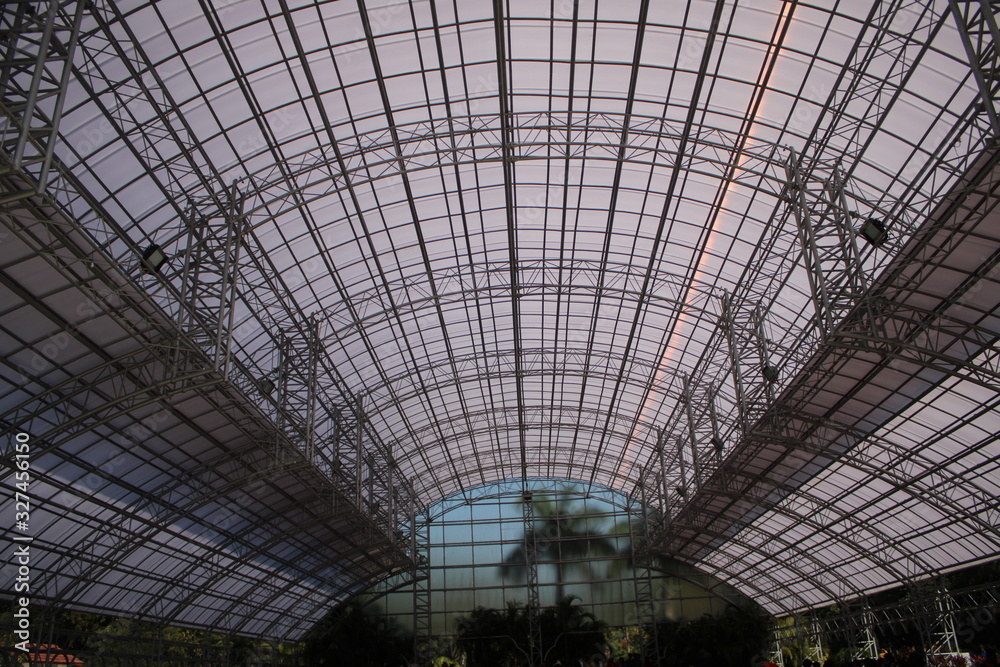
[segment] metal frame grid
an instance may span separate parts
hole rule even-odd
[[[422,639],[428,633],[419,626],[426,621],[432,625],[434,636],[451,636],[458,631],[457,619],[470,613],[475,607],[502,608],[513,601],[535,610],[554,603],[562,593],[576,595],[581,606],[612,625],[644,625],[652,636],[655,622],[667,619],[696,619],[731,605],[756,612],[758,608],[734,588],[678,562],[654,561],[641,547],[642,508],[619,493],[605,488],[584,486],[572,480],[533,480],[526,485],[512,480],[469,489],[432,505],[428,514],[427,577],[414,582],[409,574],[396,575],[366,590],[357,601],[396,623],[405,633],[413,625]],[[529,623],[529,644],[522,647],[527,655],[540,647],[539,626]],[[563,561],[563,570],[557,574],[553,554],[562,549],[573,554]],[[434,601],[425,620],[418,598],[421,593]],[[568,528],[569,534],[558,532],[557,522]],[[538,559],[537,551],[545,551],[545,560]]]
[[[814,4],[790,1],[686,2],[379,0],[373,2],[18,0],[0,13],[1,345],[3,443],[24,430],[35,442],[39,592],[54,603],[247,634],[293,638],[366,582],[420,566],[414,539],[400,528],[435,500],[500,480],[566,478],[615,489],[648,508],[650,545],[734,584],[774,613],[795,613],[998,555],[998,320],[997,21],[988,3],[971,0]],[[155,269],[143,255],[156,249],[168,259]]]

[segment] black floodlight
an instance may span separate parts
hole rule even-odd
[[[724,447],[723,441],[717,436],[712,436],[711,443],[715,449],[717,453],[721,453]]]
[[[777,368],[769,364],[765,364],[762,368],[762,373],[765,379],[770,383],[775,383],[779,378],[779,372]]]
[[[265,377],[259,384],[260,388],[264,394],[269,395],[273,394],[275,387],[274,381],[270,378]]]
[[[143,271],[147,272],[158,273],[162,267],[167,261],[168,257],[159,245],[154,243],[147,247],[142,256]]]
[[[862,225],[860,229],[860,233],[870,245],[878,247],[885,243],[888,238],[888,233],[884,221],[876,218],[869,217]]]

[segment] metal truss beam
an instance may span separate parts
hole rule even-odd
[[[831,175],[820,184],[808,183],[801,171],[797,154],[791,149],[786,169],[788,174],[788,187],[785,197],[793,211],[813,299],[818,336],[822,340],[830,334],[863,297],[870,285],[859,248],[852,211],[848,209],[848,202],[846,186],[839,166],[833,168]]]
[[[974,480],[958,479],[946,474],[942,463],[888,439],[865,435],[861,432],[828,420],[820,421],[804,416],[803,421],[811,424],[808,434],[794,434],[779,440],[789,452],[800,452],[812,456],[823,457],[854,468],[874,479],[882,480],[891,488],[939,511],[944,515],[968,515],[968,519],[982,532],[994,535],[1000,544],[1000,508],[995,507],[991,500],[991,493]],[[830,451],[829,442],[840,441],[842,452]],[[884,462],[886,456],[896,463],[888,468]],[[976,501],[970,506],[968,501],[970,497]]]
[[[540,617],[541,607],[539,589],[537,562],[537,542],[533,491],[525,489],[522,494],[522,512],[526,574],[527,580],[526,584],[528,596],[527,606],[529,630],[529,658],[530,664],[537,665],[542,663],[544,657],[543,652]]]
[[[188,201],[204,202],[214,200],[217,211],[226,208],[216,186],[223,182],[181,111],[182,107],[171,96],[163,82],[162,73],[152,66],[141,40],[137,39],[115,3],[91,3],[78,0],[76,4],[83,5],[96,26],[80,44],[81,65],[75,71],[76,77],[118,130],[117,134],[135,153],[137,158],[152,169],[149,173],[164,191],[169,203],[173,204],[180,221],[184,203]],[[116,76],[108,76],[104,70],[110,66],[119,67]],[[136,114],[136,107],[144,107],[150,111],[144,118]],[[183,232],[183,224],[177,229]]]
[[[414,564],[412,572],[414,633],[414,652],[420,665],[436,656],[422,654],[429,650],[429,643],[433,635],[432,621],[430,543],[430,517],[425,508],[419,509],[413,505],[412,501],[409,509],[410,521],[410,532],[411,558]]]
[[[823,645],[824,638],[818,622],[813,618],[806,617],[798,619],[807,626],[804,633],[806,641],[805,648],[805,658],[813,660],[816,665],[824,662],[825,657]]]
[[[344,339],[366,328],[376,327],[394,317],[416,315],[435,306],[438,301],[444,305],[461,303],[469,299],[509,299],[511,287],[508,279],[510,268],[509,262],[486,262],[463,268],[442,270],[429,273],[426,280],[418,281],[412,278],[402,278],[387,282],[384,286],[349,295],[344,301],[322,311],[324,340]],[[681,307],[694,313],[718,313],[725,291],[710,285],[689,284],[679,277],[664,271],[653,272],[643,298],[644,276],[628,265],[603,265],[599,262],[587,260],[537,260],[522,262],[519,267],[521,293],[527,296],[543,296],[568,294],[616,296],[629,303],[641,301],[651,307],[670,309]],[[565,276],[570,271],[574,277],[573,284],[567,284]]]
[[[739,489],[748,488],[747,481],[754,485],[748,489],[716,493],[729,503],[743,507],[753,515],[768,511],[788,518],[826,537],[860,559],[868,560],[882,569],[895,581],[901,581],[933,569],[916,555],[910,553],[876,528],[848,512],[837,512],[831,503],[805,495],[808,500],[801,513],[783,501],[795,487],[770,482],[765,488],[756,477],[730,471],[730,478]],[[696,564],[704,560],[711,545],[729,541],[748,549],[760,558],[760,563],[773,565],[776,559],[781,559],[783,567],[791,569],[793,561],[803,563],[802,570],[809,572],[807,579],[832,599],[855,596],[861,593],[851,581],[838,573],[834,564],[825,563],[798,542],[788,542],[782,537],[771,535],[751,522],[741,526],[739,531],[717,532],[709,522],[683,523],[675,518],[667,529],[666,535],[655,533],[651,537],[654,550],[668,556]],[[749,536],[745,541],[737,538],[743,531]],[[874,545],[887,545],[880,550],[870,549]],[[896,559],[886,557],[891,550],[895,552]],[[899,570],[900,563],[908,567]]]
[[[939,588],[935,582],[928,587],[926,582],[918,582],[907,599],[872,608],[865,599],[844,602],[836,614],[825,614],[820,621],[823,631],[828,634],[840,634],[850,637],[866,630],[880,629],[885,632],[901,631],[931,627],[942,616],[937,604]],[[951,601],[947,603],[952,619],[964,620],[965,615],[974,621],[974,614],[981,611],[995,612],[1000,606],[1000,591],[994,583],[946,592]],[[926,640],[930,634],[922,630]]]
[[[781,667],[785,667],[784,656],[782,648],[782,630],[778,625],[775,619],[775,623],[771,630],[771,636],[768,645],[768,649],[769,661]]]
[[[95,528],[91,538],[84,540],[65,557],[65,562],[51,569],[53,580],[70,577],[58,591],[52,590],[47,594],[61,600],[77,597],[98,578],[103,569],[116,567],[101,556],[110,536],[114,538],[116,559],[125,558],[145,545],[177,520],[201,521],[221,498],[232,497],[253,483],[291,472],[308,473],[308,466],[303,460],[298,466],[278,465],[257,447],[249,446],[242,450],[219,458],[198,473],[192,472],[153,492],[147,492],[138,503]],[[251,564],[258,555],[267,553],[268,547],[288,541],[288,529],[276,527],[287,523],[287,514],[276,515],[243,528],[258,541],[250,542],[247,535],[213,526],[221,535],[214,547],[200,541],[198,547],[204,557],[188,566],[185,571],[174,574],[153,597],[157,602],[142,612],[143,616],[160,619],[176,617],[186,604],[175,597],[178,591],[189,591],[186,598],[191,601],[203,593],[205,581],[214,582],[226,575],[225,565],[235,563]],[[376,553],[380,542],[370,542],[370,528],[356,523],[345,534],[352,534],[358,553]],[[320,497],[318,503],[304,504],[299,509],[321,522],[330,511],[330,499]],[[237,478],[220,486],[218,478],[224,477],[230,469]],[[43,577],[39,582],[40,589],[46,590],[49,578]],[[373,563],[378,569],[392,567],[390,562]],[[297,570],[297,564],[287,563],[287,571]],[[301,570],[300,577],[312,577],[309,572]],[[288,583],[298,582],[295,577],[287,576]],[[259,541],[265,533],[270,535],[269,540]],[[169,613],[167,608],[173,605],[177,611]],[[350,522],[350,514],[340,519]],[[300,521],[299,528],[308,527]]]
[[[995,139],[1000,138],[1000,111],[997,106],[1000,101],[1000,36],[996,14],[996,6],[989,0],[949,0],[950,9],[958,27],[958,31],[967,55],[972,72],[980,91],[979,101],[981,112],[988,121],[989,134]]]
[[[939,655],[959,654],[960,649],[956,632],[955,617],[956,605],[943,582],[938,581],[936,586],[918,600],[924,608],[922,628],[926,652],[928,656]]]
[[[235,184],[223,194],[223,209],[216,208],[215,200],[199,204],[191,202],[184,216],[187,230],[183,261],[177,262],[181,288],[181,299],[192,307],[178,309],[177,324],[190,337],[191,341],[212,355],[213,369],[228,381],[232,375],[234,344],[235,314],[239,306],[238,279],[248,222],[242,211],[245,198]],[[173,278],[169,263],[165,270],[160,269],[166,279]]]
[[[726,492],[716,479],[710,491],[672,511],[672,523],[702,534],[709,521],[727,523],[732,530],[716,530],[722,536],[772,510],[772,504],[791,495],[802,497],[801,480],[788,484],[778,478],[769,480],[749,478],[738,488],[731,486],[742,470],[751,469],[762,455],[769,471],[781,463],[801,470],[811,465],[810,477],[841,458],[850,464],[848,452],[875,432],[878,425],[860,422],[826,429],[824,420],[811,413],[810,400],[859,354],[843,353],[846,346],[860,347],[863,340],[869,346],[862,351],[879,353],[874,365],[860,358],[868,384],[889,392],[887,383],[917,382],[921,393],[950,375],[974,380],[995,389],[996,334],[977,322],[989,317],[996,303],[975,295],[997,263],[996,252],[984,258],[978,266],[962,267],[970,276],[953,292],[941,298],[940,305],[912,305],[921,280],[933,280],[932,273],[972,232],[982,237],[996,209],[997,185],[994,156],[985,155],[963,188],[942,203],[905,252],[887,276],[883,276],[837,326],[777,402],[771,405],[725,461],[729,487],[738,496],[769,501],[766,507],[744,507],[724,499]],[[899,562],[906,570],[890,576],[894,582],[934,570],[900,544]],[[782,448],[779,443],[796,439],[810,442],[811,456],[802,461],[794,455],[796,447]],[[955,513],[977,522],[967,507],[957,506],[945,514]],[[931,499],[942,493],[939,482],[929,477]],[[667,537],[667,552],[672,554],[681,542]],[[935,373],[921,372],[921,368],[941,369]],[[886,332],[882,340],[869,332]],[[984,357],[989,363],[979,365],[976,360]],[[815,440],[827,438],[825,445]],[[946,495],[942,503],[952,503]]]
[[[784,583],[777,583],[762,574],[759,570],[732,556],[719,552],[715,561],[670,555],[661,549],[654,522],[650,537],[651,553],[655,556],[663,556],[686,563],[730,582],[756,600],[763,601],[762,605],[769,604],[784,614],[793,614],[799,610],[810,608],[810,603],[798,593],[788,590]],[[803,580],[813,580],[817,572],[824,573],[828,568],[816,555],[784,537],[767,533],[751,525],[747,527],[742,535],[722,534],[709,529],[702,532],[710,539],[722,541],[723,537],[736,547],[761,556],[762,562],[780,553],[782,560],[782,568]],[[838,599],[841,593],[827,584],[827,578],[838,584],[840,589],[857,593],[847,581],[834,574],[817,583],[816,588],[830,599]]]
[[[36,188],[6,191],[0,198],[0,204],[43,192],[47,186],[74,57],[80,33],[84,3],[77,3],[65,23],[59,15],[60,3],[56,0],[33,2],[22,0],[18,2],[6,2],[0,12],[0,87],[0,173],[31,168],[38,174]]]
[[[784,649],[788,648],[802,660],[808,659],[823,662],[824,656],[822,646],[823,638],[822,631],[818,623],[811,617],[796,614],[779,619],[774,619],[774,623],[770,655],[771,661],[777,664],[784,664]],[[782,619],[787,624],[782,624]]]
[[[255,380],[246,381],[246,369],[233,364],[229,351],[215,348],[231,320],[225,319],[232,306],[230,283],[207,284],[198,299],[217,299],[217,309],[205,309],[218,325],[209,333],[199,319],[189,319],[184,330],[148,304],[139,289],[129,286],[127,278],[107,282],[125,297],[109,308],[95,305],[93,317],[119,318],[128,322],[140,346],[133,354],[105,361],[54,388],[46,388],[34,399],[5,416],[9,428],[29,428],[40,435],[46,452],[55,453],[87,431],[104,428],[145,406],[169,401],[174,395],[198,393],[261,446],[273,442],[279,451],[286,438],[266,417],[247,404],[246,389],[261,391]],[[234,486],[212,489],[169,508],[140,489],[135,493],[144,500],[135,507],[115,507],[118,514],[112,525],[105,523],[89,543],[74,551],[72,562],[57,570],[63,586],[88,588],[123,557],[150,541],[175,519],[187,517],[199,522],[199,512],[246,482],[242,480]],[[113,291],[96,285],[120,270],[98,253],[82,250],[83,239],[72,225],[62,225],[58,211],[47,210],[45,215],[34,215],[47,207],[28,198],[18,201],[18,215],[8,214],[11,228],[31,243],[47,242],[54,251],[46,254],[54,270],[74,276],[79,266],[87,266],[98,277],[86,288],[93,291]],[[172,613],[165,606],[158,611],[174,619],[181,616],[187,603],[175,597],[183,590],[191,590],[188,600],[193,602],[204,588],[193,587],[223,578],[234,564],[249,564],[288,537],[279,530],[267,541],[251,544],[247,535],[232,534],[212,555],[172,581],[171,595],[162,597],[180,602]],[[394,516],[393,493],[374,494],[376,475],[368,475],[368,509],[380,509],[362,524],[366,540],[381,534],[390,546],[395,541],[395,527],[385,518]],[[333,490],[322,491],[336,482],[305,459],[305,469],[313,469],[321,507],[306,510],[329,518],[359,511],[349,495],[334,509]],[[254,612],[296,583],[293,578],[284,583],[262,585],[233,604],[234,617]],[[105,556],[103,546],[112,534],[122,538],[118,560]],[[86,341],[84,335],[53,315],[55,328],[70,330],[78,340]],[[165,509],[159,520],[144,516],[143,502],[147,509]],[[372,463],[369,454],[368,470],[381,470],[381,479],[391,485],[383,468]],[[233,264],[222,260],[215,275],[222,277]],[[240,246],[234,240],[221,247],[234,254]],[[38,418],[53,424],[49,430],[38,429]],[[296,443],[295,448],[303,458],[309,449]],[[142,313],[142,326],[135,325],[135,313]],[[39,581],[42,591],[56,584]],[[303,386],[312,389],[317,383],[304,382]],[[93,354],[100,360],[101,351],[94,349]],[[388,561],[378,567],[392,569]],[[406,559],[401,553],[390,558]],[[358,525],[344,533],[357,532]],[[31,179],[21,171],[20,179]],[[159,331],[173,331],[169,337]],[[55,596],[65,603],[67,596]],[[202,263],[200,272],[209,269]]]
[[[749,424],[757,424],[774,400],[775,386],[780,379],[773,357],[784,354],[767,335],[764,315],[759,307],[749,309],[733,306],[731,294],[722,298],[715,332],[696,370],[698,381],[685,376],[675,409],[661,429],[664,442],[674,440],[685,443],[685,447],[668,450],[661,447],[657,457],[651,456],[639,477],[638,486],[651,476],[661,478],[655,486],[664,490],[662,497],[651,496],[651,500],[667,516],[679,511],[724,461],[727,443],[736,443],[748,436]],[[689,476],[696,484],[689,489]],[[691,460],[690,467],[685,461],[685,456]],[[686,474],[689,466],[693,474]]]
[[[860,609],[853,614],[849,616],[851,622],[847,624],[848,632],[846,633],[848,646],[851,650],[852,659],[878,659],[878,645],[874,630],[873,614],[867,600],[861,600]],[[850,606],[845,605],[848,610]]]
[[[653,560],[650,549],[650,529],[651,519],[648,505],[643,499],[638,506],[631,509],[629,522],[630,544],[632,552],[636,616],[638,626],[651,635],[649,642],[643,642],[641,649],[643,658],[651,660],[655,665],[661,660],[657,627],[658,621],[656,610],[656,595],[653,580]]]
[[[282,345],[283,335],[308,337],[301,324],[307,320],[287,298],[287,288],[272,276],[277,275],[249,225],[253,212],[245,204],[248,196],[260,196],[225,187],[184,118],[139,44],[114,5],[91,6],[81,2],[65,6],[84,6],[97,27],[79,47],[83,64],[75,75],[106,113],[109,122],[135,151],[135,158],[148,167],[150,175],[159,183],[183,222],[172,230],[165,228],[157,232],[160,245],[192,260],[183,272],[168,272],[142,285],[153,297],[164,299],[182,324],[199,321],[198,331],[207,331],[216,338],[217,361],[229,360],[222,370],[251,394],[263,398],[265,411],[288,424],[289,420],[272,413],[260,384],[267,369],[260,371],[260,360],[252,358],[231,359],[234,318],[237,302],[257,320],[257,327],[272,337],[274,350]],[[107,230],[108,220],[99,216],[76,220],[94,237],[98,245],[120,261],[136,257],[136,247],[114,242],[123,236],[120,229]],[[56,201],[79,199],[80,185],[63,172],[65,184],[53,194]],[[110,86],[102,71],[111,62],[118,62],[129,75]],[[208,299],[211,313],[219,313],[220,327],[206,326],[198,301]],[[323,374],[329,377],[328,387],[337,388],[333,402],[343,404],[347,394],[340,390],[328,364],[323,363]],[[154,113],[149,121],[134,117],[128,109],[135,104],[146,104]],[[231,364],[243,365],[242,378],[229,375]],[[61,7],[55,22],[68,20]],[[207,277],[198,262],[207,259]]]
[[[831,348],[857,352],[871,352],[889,360],[889,367],[899,371],[909,371],[924,368],[939,376],[957,376],[995,391],[1000,389],[1000,340],[996,331],[945,312],[936,312],[883,297],[873,297],[865,300],[868,321],[839,331],[827,341]],[[865,330],[871,327],[879,327],[881,335],[873,335]],[[987,265],[982,268],[984,273],[992,268]]]
[[[203,352],[209,355],[210,383],[232,381],[250,395],[264,398],[264,412],[285,426],[295,421],[292,412],[302,408],[304,421],[298,424],[298,439],[307,456],[314,452],[316,391],[315,361],[311,361],[312,374],[285,374],[286,386],[301,378],[300,390],[283,392],[284,404],[269,406],[258,376],[233,358],[233,326],[237,302],[247,303],[247,297],[240,292],[241,280],[251,280],[242,269],[255,268],[256,256],[244,260],[244,247],[257,243],[247,232],[248,217],[242,211],[245,197],[235,189],[213,187],[217,180],[192,136],[154,71],[142,64],[142,51],[130,34],[115,34],[129,29],[112,15],[114,7],[88,7],[100,27],[81,49],[85,65],[80,75],[99,89],[101,61],[120,57],[132,75],[132,81],[100,90],[116,128],[135,130],[142,159],[157,163],[171,197],[192,202],[181,218],[185,221],[182,231],[186,238],[182,270],[152,278],[134,274],[131,279],[144,281],[145,290],[167,296],[183,335],[164,337],[181,350],[168,362],[160,365],[173,371],[172,380],[188,378],[178,361]],[[390,518],[381,529],[391,542],[396,534],[392,522],[395,495],[400,491],[391,486],[392,466],[378,459],[376,449],[357,459],[354,472],[360,479],[362,464],[367,462],[368,509],[378,509],[377,519]],[[95,233],[98,247],[112,249],[112,238],[124,236],[119,229],[108,229],[108,220],[100,216],[82,221],[87,232]],[[102,401],[102,409],[127,413],[127,402],[143,399],[141,386],[161,386],[143,377],[134,380],[135,391]],[[153,127],[129,115],[128,104],[139,97],[147,101],[156,112]],[[60,183],[54,202],[79,185],[69,178]],[[274,310],[284,303],[273,299],[268,313],[272,321],[286,322],[288,317]],[[63,426],[86,423],[95,428],[94,415],[86,412]],[[10,176],[29,183],[35,181],[35,191],[40,190],[35,175],[22,171]],[[94,392],[97,385],[80,376],[78,393]],[[49,23],[56,25],[66,18],[54,4]],[[78,20],[86,3],[66,3],[73,6]],[[172,333],[175,327],[164,318],[158,324]],[[286,340],[297,343],[296,331],[286,332]],[[170,279],[176,283],[174,292],[162,288]],[[147,297],[136,295],[132,303],[141,303]],[[147,132],[158,141],[143,142]],[[302,394],[301,405],[289,405]],[[176,391],[193,388],[190,381]],[[240,411],[238,399],[229,402]],[[149,370],[149,366],[138,366],[137,371]],[[277,327],[265,327],[265,331],[274,332]],[[44,434],[51,441],[56,434]],[[66,438],[78,435],[67,431]],[[125,251],[137,253],[133,246]],[[162,391],[154,400],[163,399]]]
[[[638,164],[668,161],[675,154],[683,136],[684,124],[677,120],[581,110],[572,114],[556,112],[509,113],[510,127],[515,136],[513,143],[503,141],[501,114],[481,114],[471,117],[454,116],[451,120],[422,121],[396,126],[405,169],[411,175],[424,170],[475,162],[502,162],[505,146],[516,161],[549,158],[556,149],[561,157],[576,157],[617,162],[623,134],[627,137],[626,160]],[[332,171],[328,154],[312,150],[289,158],[287,174],[272,166],[250,175],[262,193],[260,207],[281,210],[275,204],[294,192],[289,185],[297,181],[310,184],[299,191],[307,202],[340,190],[349,181],[354,187],[399,173],[399,159],[390,129],[381,129],[340,139],[339,143],[347,169],[343,173]],[[684,168],[720,178],[734,178],[739,183],[777,195],[784,181],[781,168],[785,154],[780,147],[752,138],[741,145],[739,136],[724,130],[701,128],[689,133]],[[462,147],[453,152],[436,149],[439,142],[452,143]],[[741,169],[729,176],[732,163],[741,158]],[[569,136],[567,141],[552,142],[551,136]]]
[[[927,0],[904,2],[900,0],[879,0],[874,2],[845,64],[823,106],[822,112],[809,138],[801,166],[802,172],[807,178],[812,176],[813,165],[832,156],[843,161],[844,172],[849,176],[871,140],[880,129],[894,103],[898,100],[915,70],[914,66],[948,18],[938,4]]]

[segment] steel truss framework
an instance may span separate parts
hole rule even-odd
[[[504,479],[568,478],[619,490],[650,517],[642,543],[734,583],[774,613],[796,613],[1000,554],[996,410],[1000,394],[998,340],[997,20],[989,3],[967,0],[869,3],[867,15],[805,7],[692,1],[682,19],[642,0],[611,16],[593,2],[531,10],[504,3],[307,3],[303,8],[206,6],[190,17],[157,2],[21,1],[5,3],[0,18],[0,179],[3,438],[30,433],[41,507],[37,591],[55,605],[102,610],[239,634],[293,638],[365,583],[405,570],[426,581],[426,509],[437,499]],[[600,55],[623,28],[629,48]],[[421,618],[431,612],[418,586],[413,603]],[[924,616],[947,617],[944,600]]]
[[[923,646],[928,656],[961,654],[959,637],[975,636],[985,623],[991,622],[1000,603],[995,583],[948,591],[938,580],[925,580],[913,583],[910,589],[911,596],[901,601],[872,607],[865,599],[845,601],[836,608],[819,611],[815,615],[794,617],[790,623],[775,627],[774,641],[768,654],[775,663],[782,664],[781,648],[796,646],[807,658],[822,660],[824,643],[834,639],[847,642],[855,659],[878,658],[880,651],[876,634],[886,637],[916,632],[922,637]]]

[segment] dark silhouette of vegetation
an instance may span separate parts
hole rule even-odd
[[[519,667],[526,663],[530,654],[529,637],[529,609],[524,605],[511,601],[506,608],[501,610],[478,607],[468,616],[456,619],[457,646],[465,654],[468,667]],[[576,665],[581,657],[586,661],[598,653],[603,654],[605,625],[583,607],[575,604],[577,596],[565,596],[554,606],[539,610],[539,626],[541,631],[542,651],[546,664],[561,660],[564,665]]]
[[[398,667],[409,664],[413,656],[413,638],[401,635],[395,623],[383,615],[375,613],[366,613],[359,605],[347,603],[335,608],[307,634],[304,643],[303,655],[309,665],[321,665],[363,667]]]
[[[700,619],[686,622],[667,621],[657,624],[657,635],[662,664],[685,667],[689,665],[750,665],[752,659],[764,651],[770,635],[771,619],[764,614],[729,606],[721,616],[706,615]]]
[[[32,611],[36,627],[46,629],[40,644],[54,645],[63,653],[102,667],[128,667],[147,664],[162,667],[176,667],[197,664],[224,664],[249,667],[262,664],[282,664],[281,657],[291,658],[299,648],[293,644],[272,645],[263,641],[202,630],[169,626],[149,621],[79,611],[39,609]],[[0,645],[12,646],[15,640],[10,629],[13,625],[11,611],[0,612]]]

